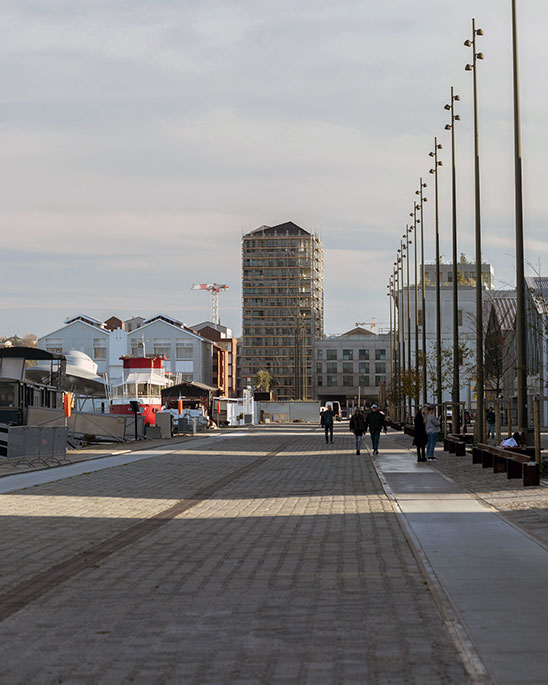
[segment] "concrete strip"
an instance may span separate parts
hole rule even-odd
[[[507,522],[473,496],[465,493],[427,464],[417,464],[415,457],[404,449],[377,456],[376,462],[385,482],[393,495],[417,544],[459,615],[487,669],[497,683],[548,682],[548,659],[538,643],[538,636],[544,634],[548,612],[548,590],[537,588],[539,579],[548,577],[548,551],[534,540]]]

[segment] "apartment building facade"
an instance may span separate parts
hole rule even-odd
[[[362,406],[366,403],[383,402],[385,390],[390,382],[390,355],[391,349],[389,333],[377,334],[359,326],[341,335],[327,337],[315,343],[315,391],[317,399],[323,404],[336,400],[344,407],[358,406],[358,401]]]
[[[277,382],[276,392],[280,399],[302,399],[313,396],[314,389],[313,368],[313,349],[315,341],[323,338],[323,248],[320,238],[291,222],[273,226],[263,226],[243,236],[242,241],[242,335],[239,356],[240,389],[254,384],[255,373],[262,369],[268,370]]]

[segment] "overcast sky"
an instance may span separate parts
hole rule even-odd
[[[478,47],[486,54],[479,68],[484,258],[494,265],[498,288],[514,284],[514,215],[510,0],[276,0],[3,0],[0,39],[0,185],[2,225],[0,335],[33,332],[40,335],[57,329],[68,315],[86,313],[100,319],[164,312],[191,324],[210,318],[208,294],[189,290],[194,282],[228,283],[230,290],[220,295],[221,321],[240,333],[241,235],[257,227],[291,220],[322,237],[325,250],[325,330],[337,334],[373,317],[381,327],[388,323],[386,285],[421,175],[430,186],[429,156],[436,135],[444,146],[440,176],[441,253],[450,258],[450,148],[445,105],[452,84],[461,97],[457,135],[459,251],[474,256],[472,76],[463,70],[472,53],[462,42],[470,37],[472,15],[486,32]],[[546,73],[548,65],[548,1],[520,0],[519,19],[526,257],[544,275],[548,268],[546,164],[548,150]],[[434,259],[432,188],[425,218],[426,260]]]

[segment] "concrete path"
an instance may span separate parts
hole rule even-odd
[[[154,455],[119,465],[99,460],[110,467],[84,473],[66,472],[64,478],[0,495],[1,536],[0,541],[0,683],[312,683],[461,683],[470,681],[419,561],[411,548],[393,503],[386,495],[368,454],[356,455],[346,425],[337,427],[334,445],[325,445],[321,431],[307,427],[265,427],[240,436],[183,444],[166,454],[164,447]]]
[[[424,555],[426,566],[442,586],[471,638],[470,656],[479,655],[487,670],[497,683],[548,683],[548,657],[544,638],[548,621],[548,551],[543,545],[506,521],[472,495],[466,494],[429,464],[417,464],[414,454],[401,449],[403,441],[393,437],[384,442],[384,447],[376,461],[388,490],[397,502],[412,538]]]

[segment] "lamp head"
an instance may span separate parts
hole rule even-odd
[[[473,46],[472,45],[472,42],[468,39],[464,41],[464,46],[469,47]]]
[[[439,149],[443,149],[442,146],[442,144],[438,144],[437,147]]]
[[[438,166],[443,166],[443,162],[441,160],[439,161],[438,162]]]
[[[484,54],[480,52],[481,53],[477,53],[476,57],[478,58],[476,59],[483,60],[484,58]]]
[[[451,130],[451,126],[450,124],[446,124],[445,126],[445,130]]]
[[[483,37],[484,33],[483,29],[479,28],[476,30],[476,34]]]
[[[429,156],[432,157],[434,157],[435,153],[433,152],[429,152]]]
[[[429,172],[430,174],[434,174],[435,173],[435,169],[430,169]]]
[[[447,104],[444,107],[445,110],[449,110],[451,109],[451,105]]]
[[[466,64],[465,69],[467,71],[472,71],[473,67],[471,64]]]
[[[453,98],[456,101],[460,101],[460,96],[458,95],[454,95]]]
[[[460,119],[461,119],[459,114],[456,114],[454,117],[455,120],[460,121]]]

